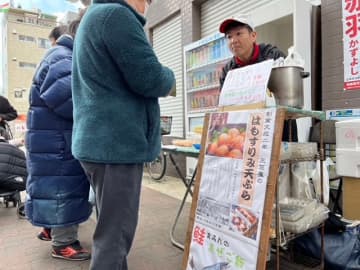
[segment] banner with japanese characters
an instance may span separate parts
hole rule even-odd
[[[359,36],[360,24],[360,0],[342,0],[342,6],[343,38],[344,62],[344,90],[360,90],[360,65],[359,61],[360,57],[360,46],[359,42],[360,34]]]
[[[271,158],[276,112],[274,108],[253,110],[215,113],[210,115],[206,141],[206,149],[203,164],[194,224],[192,233],[187,266],[186,270],[215,270],[219,269],[234,270],[252,270],[256,268],[265,198]]]

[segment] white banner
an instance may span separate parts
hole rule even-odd
[[[227,73],[222,90],[221,91],[219,99],[219,106],[246,105],[250,104],[254,104],[264,102],[265,104],[267,86],[272,68],[274,60],[270,59],[262,62],[231,70]]]
[[[342,2],[343,39],[344,59],[344,90],[360,90],[360,50],[359,38],[360,24],[360,0],[341,0]]]

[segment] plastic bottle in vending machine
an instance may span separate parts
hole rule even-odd
[[[191,107],[193,110],[196,106],[194,96],[191,96],[191,100],[190,98],[191,102]]]
[[[226,42],[225,38],[221,38],[220,40],[221,46],[221,58],[226,58],[227,51],[227,49],[228,51]]]
[[[195,73],[191,73],[191,79],[192,83],[191,88],[197,87],[195,86],[196,84],[196,78]]]
[[[216,58],[216,53],[215,42],[212,42],[211,45],[211,60],[210,60],[211,62],[215,60]]]
[[[201,64],[201,50],[199,47],[197,50],[197,66],[200,66]]]
[[[199,63],[197,64],[202,65],[203,61],[203,53],[202,48],[200,48],[198,49],[199,55],[198,53],[199,57],[198,55],[199,59],[198,58],[199,62]]]
[[[214,41],[214,50],[213,48],[214,54],[214,60],[217,60],[218,50],[217,41]]]
[[[214,70],[213,73],[213,84],[217,84],[219,82],[219,78],[217,74],[217,70]]]
[[[193,51],[194,57],[193,67],[196,67],[198,64],[198,50],[196,49]]]
[[[200,48],[200,65],[206,64],[205,63],[205,47],[203,46],[201,47]]]
[[[192,68],[191,67],[191,51],[190,51],[186,53],[186,69]]]
[[[210,85],[212,80],[211,77],[211,71],[207,71],[206,74],[206,85]]]
[[[194,68],[195,64],[195,50],[192,50],[191,53],[191,68]]]
[[[188,52],[189,58],[189,67],[188,65],[189,69],[193,67],[194,63],[193,65],[194,58],[193,60],[193,51],[192,50]]]
[[[199,84],[200,87],[204,86],[205,82],[205,78],[204,74],[205,76],[204,71],[203,71],[199,73],[200,75],[200,86]]]
[[[201,72],[198,72],[197,75],[197,87],[201,87],[202,83],[202,76]]]
[[[208,43],[205,47],[205,62],[208,63],[210,59],[210,53],[208,52],[210,52]]]
[[[216,42],[216,59],[220,59],[221,57],[221,42],[222,41],[218,40]]]
[[[194,72],[193,76],[194,80],[194,85],[193,86],[194,88],[198,87],[198,73]]]

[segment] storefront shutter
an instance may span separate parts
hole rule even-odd
[[[177,97],[171,97],[161,98],[160,101],[161,115],[168,115],[173,117],[171,136],[177,136],[184,137],[184,127],[183,116],[184,112],[183,97],[182,65],[182,54],[183,54],[181,38],[181,17],[179,15],[153,29],[153,48],[158,57],[160,62],[174,71],[176,79]]]
[[[248,13],[252,14],[253,20],[256,25],[260,25],[287,15],[291,14],[293,9],[293,1],[289,0],[259,0],[255,1],[243,0],[208,0],[201,5],[201,37],[205,37],[218,31],[219,25],[224,19],[241,14]]]

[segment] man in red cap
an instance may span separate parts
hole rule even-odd
[[[277,59],[281,57],[285,58],[285,54],[275,46],[263,43],[259,44],[256,43],[257,33],[255,32],[255,28],[250,16],[246,14],[242,14],[237,17],[230,18],[225,20],[220,24],[219,31],[225,34],[225,37],[228,43],[228,46],[233,55],[232,59],[223,67],[220,77],[220,89],[222,89],[228,71],[234,69],[261,62],[270,59]],[[284,130],[282,140],[285,141],[289,141],[289,132],[291,128],[292,137],[291,141],[298,141],[296,120],[286,120],[284,123]]]
[[[234,57],[224,66],[220,79],[220,88],[222,88],[225,78],[229,70],[239,68],[248,65],[261,62],[270,59],[276,59],[280,57],[285,57],[285,54],[276,47],[269,44],[257,44],[256,42],[257,34],[253,23],[249,15],[245,14],[225,20],[220,24],[219,31],[225,34],[225,37],[228,43],[228,46]]]

